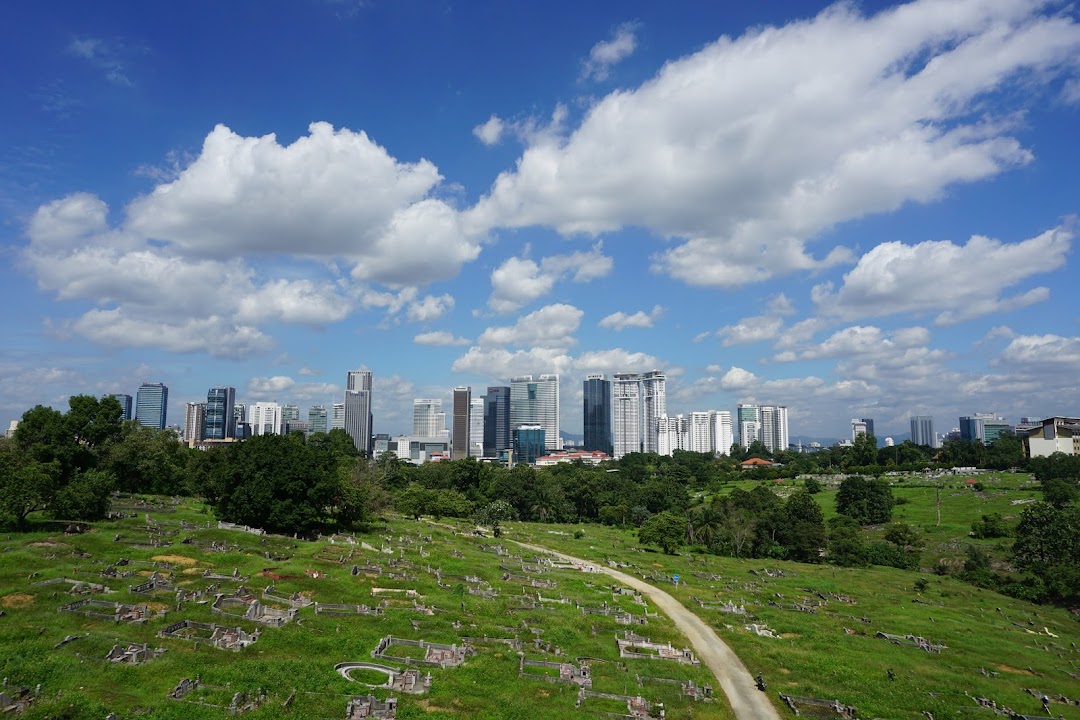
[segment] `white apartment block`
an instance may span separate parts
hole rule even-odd
[[[681,415],[671,416],[663,415],[655,422],[658,449],[656,452],[660,455],[672,456],[675,450],[690,450],[689,424],[685,416]]]
[[[449,434],[446,424],[446,415],[443,410],[442,399],[414,399],[413,406],[412,436],[437,437]]]
[[[760,433],[762,442],[770,453],[774,453],[787,450],[789,443],[788,423],[786,406],[762,405],[760,409],[761,413],[761,426]]]
[[[640,387],[640,376],[635,373],[616,373],[612,380],[613,396],[613,422],[612,426],[614,439],[613,450],[615,460],[629,453],[641,452],[642,434]]]
[[[695,452],[728,455],[733,442],[731,413],[727,411],[697,411],[690,413],[688,422],[689,444],[689,449]]]
[[[343,402],[341,403],[333,403],[331,407],[331,413],[329,423],[329,430],[338,429],[344,430],[345,426],[345,406]]]
[[[281,404],[273,402],[258,402],[249,407],[249,420],[253,435],[274,434],[284,434],[284,424]]]
[[[642,375],[642,418],[645,429],[644,446],[645,452],[660,453],[657,435],[657,420],[667,415],[666,400],[666,376],[658,370],[653,370]]]
[[[469,415],[470,434],[469,445],[469,456],[478,458],[483,457],[484,424],[485,406],[485,398],[482,396],[471,400]]]

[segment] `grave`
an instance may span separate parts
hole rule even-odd
[[[346,720],[377,719],[393,720],[396,716],[397,702],[396,698],[390,697],[384,702],[371,695],[353,697],[348,703],[346,711]]]
[[[239,651],[253,644],[258,640],[259,634],[258,630],[250,633],[239,627],[233,628],[220,627],[213,623],[203,623],[190,620],[182,620],[170,625],[158,633],[159,637],[178,639],[196,643],[205,642],[216,648],[235,651]]]
[[[109,662],[121,664],[139,665],[153,660],[167,651],[163,648],[152,649],[146,644],[130,643],[125,645],[115,644],[105,658]]]
[[[644,682],[649,682],[665,684],[678,684],[683,695],[691,698],[696,701],[711,701],[712,697],[712,687],[708,685],[698,686],[691,680],[683,681],[676,679],[662,678],[637,675],[636,678],[639,687],[644,687]]]
[[[857,716],[856,707],[843,705],[837,700],[827,700],[790,696],[778,692],[779,696],[793,712],[797,716],[805,716],[820,718],[840,718],[844,720],[856,720]]]
[[[312,599],[298,592],[286,597],[277,595],[275,586],[271,585],[265,588],[262,593],[263,599],[286,604],[296,608],[301,608],[306,607],[315,603]]]
[[[335,665],[335,671],[351,682],[357,682],[370,688],[382,688],[405,693],[418,695],[427,693],[430,689],[432,679],[430,672],[423,674],[417,669],[408,669],[400,672],[395,668],[379,664],[360,662],[346,662]],[[371,684],[356,680],[351,674],[356,670],[372,671],[385,674],[387,678],[386,682],[381,684]]]
[[[582,687],[579,692],[576,705],[579,709],[587,698],[599,698],[625,702],[627,707],[627,713],[623,715],[611,713],[604,714],[631,718],[638,720],[660,719],[665,718],[665,711],[662,703],[652,703],[646,700],[641,696],[628,696],[597,692]]]
[[[342,615],[378,615],[382,614],[382,609],[378,607],[370,607],[366,605],[354,605],[323,603],[315,602],[315,614]]]
[[[888,640],[894,644],[911,647],[916,647],[930,653],[939,653],[948,646],[938,643],[934,643],[920,636],[908,635],[895,635],[882,632],[877,632],[875,637]]]
[[[371,653],[373,658],[391,659],[408,664],[416,663],[430,665],[436,665],[443,668],[460,666],[469,654],[474,653],[468,645],[448,645],[436,643],[429,643],[423,640],[417,641],[385,636]],[[397,656],[390,654],[394,646],[418,648],[423,651],[423,659],[415,659],[407,655]]]
[[[294,619],[298,612],[296,608],[280,609],[266,605],[256,599],[248,599],[243,597],[219,595],[212,606],[212,611],[221,614],[242,618],[247,620],[274,627],[281,627]]]
[[[549,682],[558,682],[578,685],[583,688],[592,688],[591,674],[589,666],[582,662],[579,667],[569,663],[564,663],[535,660],[527,660],[522,654],[519,665],[519,676],[531,679]],[[539,668],[545,670],[557,670],[557,675],[544,673],[534,673],[526,672],[525,668]]]
[[[109,620],[114,622],[145,623],[149,618],[166,614],[165,612],[155,613],[151,611],[144,605],[132,605],[115,602],[102,601],[89,598],[85,598],[60,607],[58,611],[75,613],[96,619]]]
[[[629,658],[654,659],[671,660],[686,664],[698,665],[699,661],[690,648],[676,649],[670,643],[654,643],[649,638],[642,639],[636,636],[632,638],[615,638],[620,657]]]
[[[170,578],[155,571],[151,575],[149,579],[145,582],[135,586],[129,586],[129,591],[138,594],[147,594],[151,595],[166,592],[171,593],[174,589]]]

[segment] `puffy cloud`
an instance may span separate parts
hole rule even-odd
[[[844,358],[854,355],[881,354],[891,353],[900,349],[925,345],[929,342],[930,334],[925,328],[917,327],[902,329],[894,332],[890,337],[878,327],[870,326],[851,326],[838,331],[817,346],[803,351],[800,356],[804,359],[812,359],[834,357]]]
[[[109,310],[93,309],[76,320],[71,327],[76,333],[101,344],[119,347],[156,347],[175,352],[205,352],[213,356],[239,359],[268,350],[271,345],[271,339],[254,327],[235,324],[216,316],[171,322],[128,316],[120,307]]]
[[[293,388],[295,382],[290,376],[280,376],[260,377],[254,377],[249,380],[247,384],[247,392],[252,395],[259,396],[270,396],[278,394]]]
[[[608,275],[613,267],[613,260],[602,253],[602,243],[597,242],[589,251],[577,251],[572,253],[545,257],[539,263],[527,258],[511,257],[491,273],[492,293],[487,306],[496,313],[510,313],[549,293],[557,281],[568,278],[576,282],[585,282]]]
[[[636,48],[636,37],[637,23],[628,22],[621,25],[613,32],[611,39],[599,42],[592,47],[588,57],[583,63],[581,79],[586,80],[602,81],[607,79],[612,66],[633,54]]]
[[[565,304],[552,304],[521,317],[514,326],[493,327],[486,329],[477,340],[480,346],[493,345],[538,346],[549,348],[568,348],[577,342],[572,336],[579,326],[584,312],[576,307]]]
[[[256,291],[240,298],[237,317],[244,322],[256,323],[273,320],[318,326],[344,319],[352,311],[352,302],[338,293],[330,283],[319,284],[309,280],[292,281],[282,279],[268,282]]]
[[[342,392],[341,386],[331,383],[303,383],[293,386],[291,396],[297,400],[306,401],[319,401],[326,402],[331,398],[339,403]]]
[[[605,317],[599,322],[599,326],[620,331],[628,327],[645,328],[653,328],[654,322],[664,313],[664,308],[657,304],[648,315],[640,310],[632,314],[619,311]]]
[[[501,347],[473,346],[463,355],[454,361],[451,369],[455,372],[467,373],[495,379],[505,382],[512,376],[537,373],[565,373],[572,367],[573,359],[562,350],[557,348],[537,347],[512,351]]]
[[[1044,335],[1019,335],[1013,338],[1001,354],[1001,359],[1007,363],[1031,367],[1035,366],[1047,368],[1054,367],[1074,373],[1080,365],[1080,337],[1065,337],[1054,334]]]
[[[784,325],[782,318],[775,316],[758,316],[745,318],[733,325],[724,326],[718,330],[717,334],[723,337],[722,345],[727,346],[757,342],[776,338]]]
[[[406,314],[409,320],[417,322],[428,322],[439,318],[454,307],[454,298],[447,293],[440,296],[428,295],[410,303]]]
[[[688,57],[666,64],[654,78],[635,89],[615,92],[596,102],[569,136],[537,138],[468,214],[470,226],[481,228],[548,225],[565,234],[606,232],[639,225],[663,237],[683,240],[654,257],[654,267],[692,284],[735,286],[799,270],[812,270],[853,260],[849,249],[836,247],[815,256],[806,251],[805,242],[836,224],[873,213],[889,212],[909,202],[931,202],[952,184],[981,180],[1029,162],[1032,154],[1010,135],[1012,125],[981,116],[980,101],[1018,84],[1050,83],[1071,67],[1080,46],[1080,27],[1068,14],[1043,15],[1042,4],[1021,0],[951,4],[921,0],[864,18],[852,4],[839,4],[806,21],[751,30],[738,39],[724,37]]]
[[[457,337],[447,331],[433,331],[418,334],[412,339],[416,344],[434,346],[448,346],[467,345],[471,343],[467,338]]]
[[[973,236],[963,246],[947,241],[928,241],[909,246],[899,242],[882,243],[864,255],[853,269],[844,275],[842,286],[834,291],[830,283],[813,287],[812,298],[822,311],[848,319],[879,315],[941,311],[935,323],[945,325],[983,315],[1024,306],[1048,298],[1047,289],[1039,288],[1007,298],[1000,296],[1004,290],[1036,274],[1052,271],[1064,266],[1072,235],[1060,227],[1018,243],[1005,243],[981,236]]]
[[[505,122],[493,113],[487,121],[473,128],[473,133],[484,145],[491,146],[499,143],[507,126]]]
[[[574,360],[573,367],[579,374],[598,373],[613,374],[617,372],[642,372],[659,368],[667,367],[667,363],[647,353],[628,351],[618,347],[613,349],[583,352]]]
[[[744,390],[754,386],[758,383],[758,378],[754,373],[738,367],[733,366],[725,373],[721,379],[721,386],[724,390],[735,391]]]
[[[297,370],[297,374],[304,377],[316,377],[322,374],[321,370],[303,367]]]
[[[57,250],[81,245],[94,235],[106,231],[108,207],[101,199],[91,193],[79,192],[45,204],[37,209],[30,221],[27,231],[35,247],[40,251]]]

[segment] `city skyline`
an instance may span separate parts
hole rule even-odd
[[[266,14],[254,0],[240,0],[209,25],[201,2],[166,9],[150,4],[122,8],[63,1],[0,5],[0,23],[20,29],[5,49],[13,71],[0,78],[10,109],[0,161],[0,298],[9,310],[0,362],[0,427],[39,403],[63,409],[72,393],[135,395],[143,380],[168,385],[167,425],[184,425],[187,403],[206,402],[208,387],[233,387],[238,401],[326,406],[330,426],[344,426],[346,372],[362,366],[372,371],[374,432],[408,433],[412,398],[438,398],[449,408],[452,388],[502,386],[522,374],[559,376],[560,430],[582,435],[583,383],[589,375],[665,369],[667,416],[747,405],[788,407],[793,437],[851,438],[853,418],[874,418],[877,437],[904,436],[913,416],[933,416],[942,433],[988,409],[1008,419],[1073,415],[1079,403],[1080,323],[1067,302],[1077,275],[1072,249],[1079,211],[1080,25],[1075,7],[1052,2],[774,3],[730,6],[703,2],[512,6],[480,0],[437,14],[406,3],[295,3]],[[264,38],[287,35],[294,41],[267,53]]]

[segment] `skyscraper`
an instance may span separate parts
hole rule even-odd
[[[471,399],[469,413],[470,434],[469,441],[469,456],[480,458],[484,455],[483,448],[485,413],[485,399],[481,397]]]
[[[207,395],[204,431],[204,439],[213,440],[222,440],[235,437],[235,388],[226,386],[219,386],[214,388],[210,388]]]
[[[510,423],[512,428],[525,424],[539,424],[545,431],[545,448],[550,451],[561,449],[562,445],[559,433],[560,401],[559,374],[541,374],[535,381],[531,374],[512,378],[510,397]]]
[[[510,388],[506,386],[488,386],[485,398],[484,442],[484,455],[488,457],[497,457],[500,452],[511,448],[512,442],[510,423]]]
[[[329,430],[340,429],[344,430],[345,426],[345,407],[344,403],[332,403]]]
[[[757,405],[744,404],[740,403],[737,407],[737,419],[739,435],[739,441],[742,447],[747,448],[756,440],[760,440],[760,429],[761,425],[760,410]]]
[[[166,424],[168,397],[168,388],[162,383],[144,383],[140,387],[137,393],[135,419],[142,426],[164,429]]]
[[[775,453],[788,450],[789,441],[787,406],[764,405],[759,407],[761,418],[760,433],[762,442],[770,453]]]
[[[186,403],[185,422],[184,439],[189,445],[201,441],[204,437],[204,427],[206,406],[204,403],[192,402]]]
[[[874,420],[871,418],[862,418],[861,421],[865,425],[867,434],[877,437],[875,432],[874,425]]]
[[[851,421],[851,438],[853,442],[859,435],[872,434],[868,432],[867,426],[865,420],[854,418]]]
[[[583,395],[584,450],[601,451],[613,455],[612,438],[612,418],[611,383],[601,374],[589,374],[584,382]]]
[[[412,436],[432,438],[447,435],[446,416],[442,408],[442,399],[420,398],[413,400],[413,409]]]
[[[454,387],[453,395],[452,459],[456,460],[468,457],[470,444],[470,427],[469,416],[471,404],[471,387]]]
[[[689,440],[689,450],[696,452],[708,453],[725,455],[729,454],[732,443],[732,431],[731,414],[727,411],[701,411],[690,413],[687,425],[687,432]]]
[[[917,445],[924,445],[933,448],[938,447],[937,437],[934,428],[933,416],[918,415],[910,417],[910,429],[911,441]]]
[[[120,403],[123,414],[122,416],[123,420],[129,420],[133,419],[133,400],[131,396],[127,394],[120,394],[114,393],[107,396],[109,397],[113,397]]]
[[[282,417],[283,421],[286,425],[289,423],[300,419],[300,412],[298,406],[294,404],[287,404],[282,406]]]
[[[309,408],[308,415],[309,430],[312,434],[319,433],[328,433],[328,419],[327,408],[323,405],[314,405]]]
[[[545,429],[538,424],[523,423],[514,427],[513,434],[513,464],[521,463],[534,464],[537,458],[543,455],[547,446]]]
[[[666,404],[666,376],[658,370],[654,370],[642,374],[642,412],[644,427],[644,452],[659,453],[659,447],[657,435],[659,418],[667,415]]]
[[[348,372],[344,406],[344,429],[352,438],[357,449],[365,453],[367,457],[371,457],[373,450],[372,373],[366,370]]]
[[[690,450],[690,442],[687,419],[682,415],[670,416],[664,415],[656,420],[657,446],[657,454],[668,456],[673,455],[675,450]]]
[[[613,457],[617,459],[627,454],[642,451],[641,385],[638,373],[615,373],[613,384],[613,424],[614,450]]]
[[[728,411],[710,411],[710,419],[713,425],[714,449],[714,453],[721,455],[729,455],[734,442],[731,413]]]
[[[250,407],[250,422],[253,435],[276,434],[284,434],[284,424],[282,414],[282,406],[275,402],[258,402]]]

